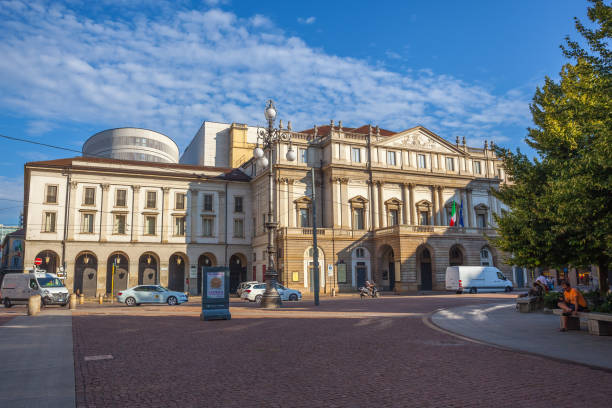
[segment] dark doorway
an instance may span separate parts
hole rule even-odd
[[[517,288],[520,288],[525,287],[524,276],[523,269],[519,267],[516,267],[515,272],[516,280],[516,284]]]
[[[48,251],[43,251],[37,254],[35,258],[41,258],[42,262],[39,268],[44,270],[48,273],[54,274],[58,273],[59,262],[57,254],[55,252],[47,250]]]
[[[459,266],[463,265],[463,253],[460,248],[459,246],[455,245],[453,246],[452,246],[449,252],[449,266]]]
[[[242,257],[236,254],[231,256],[229,263],[230,263],[230,293],[236,293],[237,289],[240,282],[246,281],[246,265],[243,265]]]
[[[168,285],[170,290],[182,292],[184,291],[185,273],[185,260],[180,254],[175,254],[170,257],[169,268],[169,280]]]
[[[210,256],[203,254],[198,259],[197,282],[197,295],[201,295],[202,291],[202,267],[209,267],[214,266],[213,262]]]
[[[95,297],[97,289],[97,258],[92,254],[82,254],[77,259],[75,265],[75,270],[74,291],[89,297]]]
[[[432,290],[432,277],[431,256],[429,251],[427,248],[423,248],[420,254],[420,259],[421,281],[421,290]]]
[[[392,291],[394,290],[395,284],[395,265],[394,261],[390,261],[388,266],[389,274],[389,290]]]
[[[150,254],[145,254],[140,257],[139,266],[138,285],[154,285],[158,284],[158,265],[156,257]]]
[[[118,292],[127,289],[128,277],[129,263],[127,257],[121,254],[113,254],[108,259],[107,264],[106,287],[106,293],[112,293],[113,296],[116,296]]]
[[[356,275],[357,287],[363,287],[365,284],[366,279],[367,275],[367,268],[365,264],[365,262],[357,262],[356,267]]]

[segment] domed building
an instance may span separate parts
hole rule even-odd
[[[167,136],[151,130],[136,128],[117,128],[102,131],[91,136],[84,144],[82,150],[84,156],[113,158],[114,159],[169,163],[178,163],[179,159],[179,149],[175,142]]]

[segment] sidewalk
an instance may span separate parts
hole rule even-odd
[[[559,316],[542,313],[520,313],[515,310],[515,302],[483,305],[475,305],[442,310],[432,315],[431,320],[435,325],[445,330],[470,338],[484,342],[508,348],[607,369],[612,371],[612,336],[593,336],[588,334],[585,321],[580,331],[559,332]]]
[[[0,326],[0,406],[13,408],[28,407],[55,407],[62,408],[75,406],[75,391],[72,328],[72,316],[70,311],[47,309],[37,316],[18,316]]]

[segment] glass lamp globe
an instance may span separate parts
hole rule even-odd
[[[290,147],[286,155],[287,160],[291,162],[295,161],[297,157],[295,150],[291,147]]]
[[[264,152],[262,148],[258,147],[256,147],[253,151],[253,156],[255,159],[259,159],[263,157],[264,156]]]
[[[272,100],[268,100],[268,105],[265,110],[265,116],[268,121],[274,121],[276,117],[277,113],[274,104]]]
[[[266,157],[262,157],[258,160],[258,165],[259,163],[260,167],[265,168],[268,166],[269,162],[267,158]]]

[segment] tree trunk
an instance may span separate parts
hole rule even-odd
[[[606,257],[600,259],[598,265],[598,274],[599,288],[600,294],[603,298],[608,293],[609,289],[608,273],[609,259]]]

